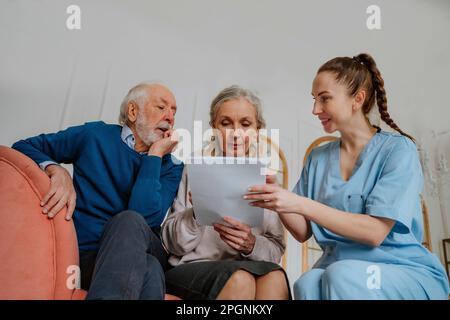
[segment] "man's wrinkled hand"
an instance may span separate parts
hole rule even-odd
[[[76,193],[74,188],[72,179],[68,171],[59,165],[50,165],[46,167],[45,171],[50,178],[51,182],[50,188],[47,194],[43,198],[41,202],[42,210],[43,213],[48,215],[48,218],[52,218],[62,209],[67,205],[67,210],[65,218],[66,220],[70,220],[74,211],[76,203]]]

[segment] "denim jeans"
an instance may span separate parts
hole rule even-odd
[[[123,211],[112,218],[107,224],[100,240],[98,252],[94,251],[80,251],[81,287],[88,291],[87,299],[107,299],[120,300],[124,299],[137,300],[155,300],[164,298],[165,290],[164,270],[167,263],[167,254],[163,247],[159,237],[147,224],[144,218],[138,213],[131,211]]]

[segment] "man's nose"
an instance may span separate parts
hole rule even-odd
[[[171,109],[169,109],[169,110],[165,112],[164,119],[166,121],[171,125],[175,124],[174,123],[174,119],[175,115],[173,110]]]

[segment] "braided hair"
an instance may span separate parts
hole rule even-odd
[[[384,86],[384,81],[378,68],[372,56],[366,53],[362,53],[352,58],[348,57],[337,57],[328,61],[320,67],[317,73],[325,72],[325,71],[334,73],[338,82],[347,85],[351,96],[356,95],[360,90],[365,89],[367,96],[362,107],[363,113],[367,115],[376,103],[382,120],[393,129],[414,141],[414,138],[400,129],[397,124],[393,121],[387,109],[387,98]]]

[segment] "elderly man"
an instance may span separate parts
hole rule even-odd
[[[153,83],[136,85],[129,91],[121,105],[119,123],[123,126],[107,124],[100,121],[72,127],[57,133],[41,135],[17,142],[12,147],[33,159],[51,177],[51,188],[41,203],[43,213],[52,218],[66,205],[68,209],[66,219],[70,220],[72,212],[79,244],[82,288],[89,289],[87,299],[163,299],[165,291],[164,273],[167,257],[159,236],[160,226],[177,192],[183,168],[182,164],[174,163],[170,154],[178,142],[171,136],[177,107],[173,94],[164,86]],[[57,163],[73,163],[73,182],[68,172]]]

